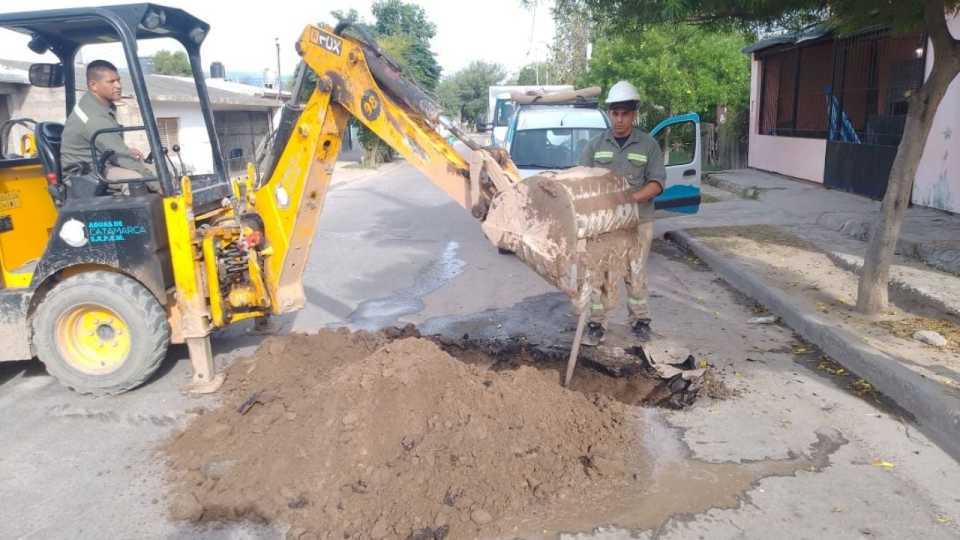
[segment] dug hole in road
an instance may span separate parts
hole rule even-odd
[[[641,375],[633,375],[633,392],[624,392],[624,381],[593,372],[580,373],[579,383],[587,392],[558,385],[561,363],[539,364],[523,351],[492,356],[473,348],[452,347],[453,357],[438,342],[407,332],[373,333],[324,330],[317,334],[268,338],[252,356],[231,365],[221,407],[198,417],[164,448],[175,492],[169,508],[174,518],[192,520],[238,520],[289,524],[291,537],[352,538],[407,538],[540,537],[566,530],[587,530],[600,521],[636,528],[653,526],[672,512],[737,504],[737,495],[760,476],[791,474],[797,470],[821,468],[843,439],[825,435],[813,457],[760,462],[747,467],[702,464],[698,483],[672,470],[653,470],[643,411],[604,394],[611,391],[631,404],[654,385]],[[683,482],[683,492],[699,495],[662,500],[656,493],[671,491],[670,481]]]

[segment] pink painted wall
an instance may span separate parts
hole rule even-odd
[[[915,181],[912,199],[914,204],[936,208],[953,212],[960,212],[960,77],[953,81],[936,114],[933,127],[928,139]],[[960,15],[955,15],[950,21],[951,33],[960,39]],[[932,45],[927,62],[927,73],[932,68]]]
[[[816,139],[760,135],[759,130],[760,89],[761,83],[760,62],[753,60],[752,65],[750,111],[750,125],[748,166],[816,182],[823,183],[823,178],[826,148],[826,140]]]

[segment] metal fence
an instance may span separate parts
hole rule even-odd
[[[761,63],[761,82],[759,128],[760,134],[824,139],[854,143],[896,146],[902,134],[909,93],[921,85],[924,77],[925,37],[920,34],[892,35],[884,30],[876,30],[836,39],[831,37],[778,50],[771,49],[759,56]]]

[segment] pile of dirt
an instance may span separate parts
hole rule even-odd
[[[650,477],[635,442],[641,421],[621,403],[597,394],[589,395],[561,388],[556,371],[544,371],[527,365],[495,371],[484,365],[456,360],[429,340],[411,336],[393,340],[381,334],[324,331],[318,334],[267,339],[252,358],[236,362],[229,370],[222,407],[199,416],[165,446],[173,489],[170,506],[173,518],[196,520],[254,520],[290,526],[289,538],[466,538],[514,533],[516,522],[539,532],[551,519],[551,509],[599,500]]]

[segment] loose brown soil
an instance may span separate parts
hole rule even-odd
[[[605,396],[564,389],[558,384],[557,373],[523,365],[493,371],[481,363],[456,360],[430,340],[414,337],[389,338],[381,334],[351,334],[344,331],[324,331],[316,335],[266,339],[253,357],[234,363],[229,370],[221,407],[200,416],[164,447],[174,493],[169,506],[173,518],[195,520],[253,520],[291,526],[289,537],[348,538],[460,538],[513,536],[517,522],[538,533],[559,517],[560,509],[601,500],[650,479],[651,471],[636,437],[644,424],[633,408]]]

